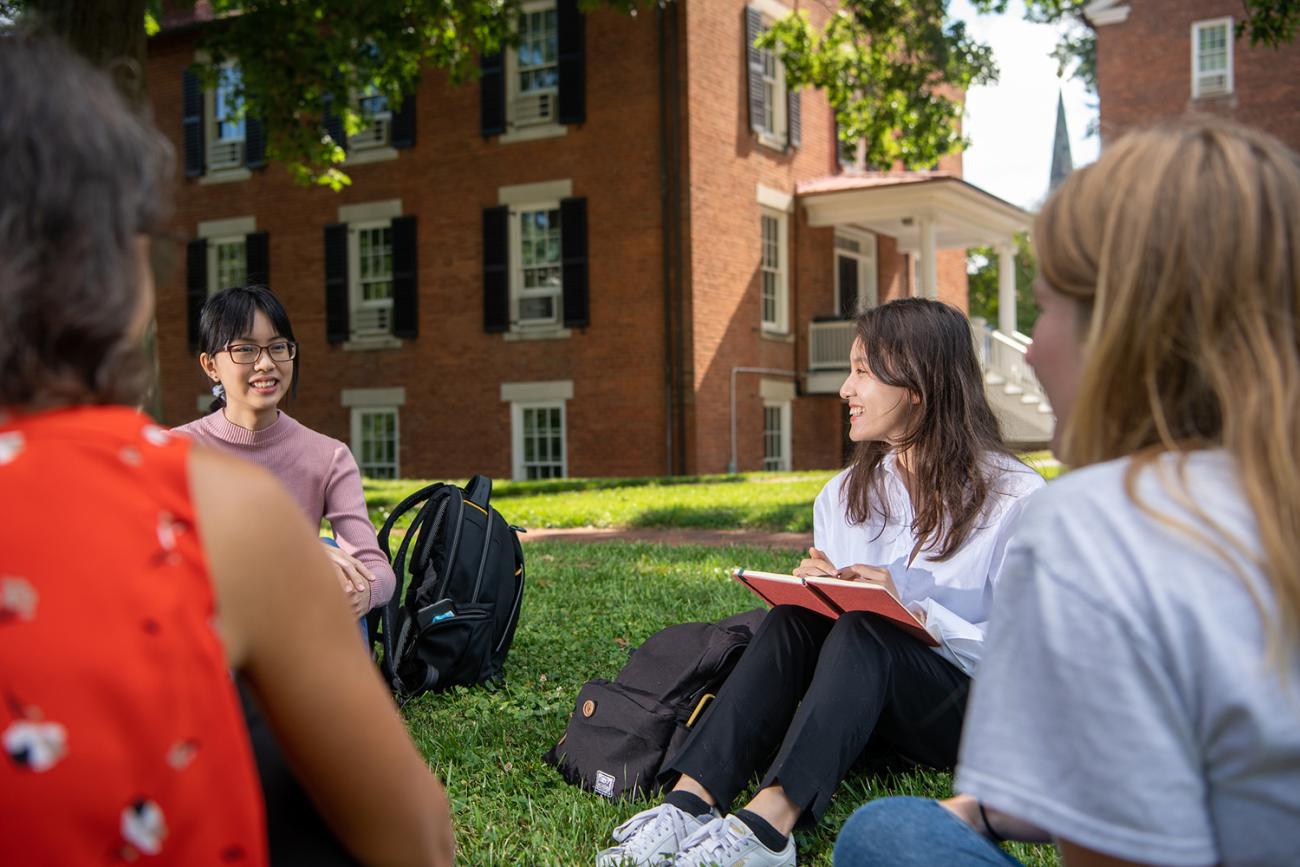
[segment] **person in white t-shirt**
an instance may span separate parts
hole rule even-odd
[[[814,547],[795,571],[878,583],[909,606],[940,644],[933,649],[865,611],[846,614],[835,620],[796,606],[777,606],[767,615],[737,666],[681,748],[666,758],[661,780],[672,788],[663,803],[635,815],[612,834],[618,845],[597,855],[598,865],[657,864],[668,858],[679,865],[774,867],[796,863],[792,829],[817,822],[847,771],[865,750],[895,753],[926,765],[950,768],[955,761],[969,682],[978,663],[998,571],[1025,495],[1043,486],[1042,478],[1007,451],[987,400],[968,320],[960,311],[935,301],[910,297],[872,309],[858,318],[849,376],[842,387],[856,453],[850,467],[828,482],[814,504]],[[735,815],[721,816],[756,772],[764,772],[759,792]]]
[[[1269,135],[1205,117],[1126,136],[1065,181],[1039,214],[1033,232],[1042,274],[1035,289],[1042,307],[1029,357],[1058,415],[1057,455],[1075,469],[1030,503],[1006,558],[988,646],[967,717],[953,800],[887,799],[863,807],[848,821],[835,848],[835,865],[1016,864],[994,843],[1002,838],[1055,840],[1066,865],[1276,865],[1300,863],[1300,436],[1300,159]]]

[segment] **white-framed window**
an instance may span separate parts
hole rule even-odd
[[[211,172],[242,167],[244,160],[245,122],[242,99],[240,91],[242,77],[238,62],[230,61],[220,66],[216,86],[205,92],[207,127],[206,131],[207,169]]]
[[[212,294],[223,289],[245,285],[247,281],[246,256],[246,238],[242,235],[237,236],[210,238],[207,245],[208,263],[208,295]]]
[[[512,424],[514,443],[514,477],[521,480],[534,479],[561,478],[567,475],[566,405],[564,401],[550,401],[538,403],[512,403]]]
[[[763,208],[760,219],[761,245],[760,268],[760,292],[761,324],[763,330],[783,334],[789,331],[788,315],[787,214]]]
[[[846,227],[836,227],[834,240],[836,315],[849,317],[878,304],[878,283],[876,266],[877,240],[875,234]]]
[[[358,337],[391,334],[391,322],[393,299],[393,282],[391,220],[379,220],[349,224],[349,275],[351,332]]]
[[[1197,98],[1230,94],[1233,90],[1233,18],[1227,17],[1193,23],[1191,32],[1192,54],[1192,97]]]
[[[519,328],[559,327],[563,289],[561,247],[561,223],[559,202],[550,202],[512,207],[510,212],[511,320]]]
[[[785,81],[785,67],[777,52],[771,49],[757,49],[762,62],[762,88],[764,108],[761,134],[770,137],[784,148],[787,138],[787,91]],[[764,24],[771,24],[769,20],[765,19]]]
[[[352,449],[363,477],[393,479],[399,477],[400,466],[399,411],[397,407],[368,407],[354,407],[351,411]]]
[[[765,401],[763,412],[764,425],[763,432],[763,470],[768,471],[790,471],[791,440],[790,423],[791,405],[789,401],[775,402]]]
[[[507,52],[506,62],[507,90],[507,122],[512,129],[555,123],[558,94],[558,21],[555,0],[535,0],[523,4],[517,21],[518,45]]]

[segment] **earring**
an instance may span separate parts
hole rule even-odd
[[[211,391],[214,397],[219,400],[224,400],[225,391],[224,386],[219,382],[217,382],[212,386]]]

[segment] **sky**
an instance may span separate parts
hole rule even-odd
[[[949,13],[966,21],[972,36],[992,46],[1000,71],[999,81],[991,86],[974,87],[967,94],[965,131],[972,144],[964,153],[964,179],[1016,205],[1035,211],[1045,196],[1049,179],[1058,93],[1063,93],[1074,167],[1096,160],[1099,148],[1099,137],[1084,134],[1096,116],[1095,97],[1088,95],[1080,81],[1058,79],[1056,61],[1049,56],[1057,41],[1057,27],[1025,22],[1022,0],[1013,0],[1006,15],[977,16],[967,0],[953,0]]]

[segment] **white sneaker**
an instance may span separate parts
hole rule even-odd
[[[685,840],[706,825],[708,821],[720,818],[715,808],[700,818],[669,804],[661,804],[637,814],[614,830],[611,837],[620,845],[598,852],[596,859],[596,867],[653,867],[670,864],[674,855]]]
[[[672,863],[673,867],[796,867],[796,850],[791,836],[784,847],[779,853],[768,849],[745,823],[733,815],[714,820],[703,827],[682,844]]]

